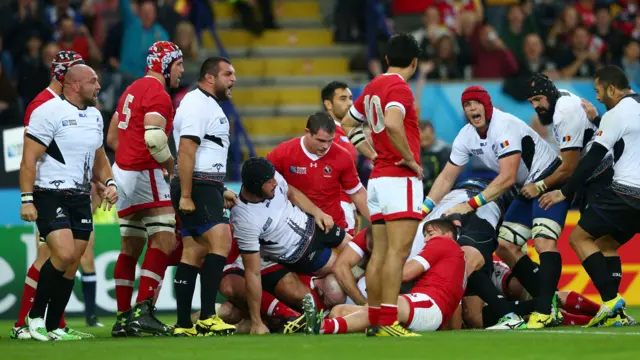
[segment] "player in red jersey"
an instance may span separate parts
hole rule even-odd
[[[160,322],[154,315],[153,299],[163,279],[170,255],[176,247],[175,226],[176,220],[170,197],[170,188],[162,173],[172,173],[174,165],[174,160],[169,150],[167,140],[172,128],[174,111],[171,99],[165,88],[176,88],[184,71],[181,49],[171,42],[161,41],[150,46],[147,58],[147,73],[128,87],[121,96],[117,108],[118,131],[115,163],[113,167],[114,179],[119,185],[119,199],[117,204],[122,240],[121,252],[116,263],[114,273],[118,314],[117,320],[112,329],[112,337],[141,336],[143,332],[158,335],[169,335],[173,332],[170,327]],[[136,265],[144,247],[147,236],[152,240],[143,260],[138,294],[135,307],[131,307]]]
[[[34,262],[28,270],[19,311],[18,318],[10,333],[10,337],[14,339],[30,339],[31,337],[25,323],[25,318],[31,308],[40,274],[40,270],[42,266],[50,256],[50,251],[47,245],[44,241],[40,241],[38,234],[36,232],[37,250],[37,256]],[[51,68],[51,81],[47,88],[43,90],[28,104],[24,118],[25,133],[30,121],[31,115],[39,106],[54,98],[62,94],[64,78],[67,71],[71,66],[78,64],[84,64],[82,57],[73,51],[59,51],[52,61]],[[93,268],[93,253],[92,253],[94,237],[92,233],[86,252],[81,261],[84,278],[88,272],[87,268]],[[67,329],[67,333],[78,335],[85,337],[93,337],[88,334],[82,333],[72,329],[68,329],[63,315],[59,328]],[[92,326],[98,326],[99,324],[94,314],[92,314],[91,321],[87,320],[87,325]],[[92,198],[99,200],[94,186],[92,186]],[[93,212],[99,203],[94,201]]]
[[[288,183],[301,191],[317,206],[324,212],[331,216],[337,226],[346,229],[347,225],[344,212],[340,203],[340,195],[343,188],[358,209],[365,217],[369,218],[369,213],[367,205],[367,192],[359,180],[354,163],[346,150],[340,146],[334,146],[333,142],[336,129],[335,121],[326,113],[318,112],[308,118],[304,137],[296,138],[280,144],[268,154],[267,158]]]
[[[321,98],[326,111],[334,119],[336,126],[336,130],[334,138],[334,142],[345,148],[350,153],[355,165],[357,162],[357,149],[349,140],[341,125],[341,121],[346,115],[353,102],[353,96],[347,84],[339,81],[332,81],[321,90]],[[359,224],[356,209],[349,195],[342,189],[340,196],[340,204],[344,212],[347,225],[346,230],[352,237],[358,232]]]
[[[420,48],[415,39],[409,34],[396,34],[389,40],[386,58],[389,67],[387,73],[378,76],[369,83],[351,108],[342,125],[352,143],[365,155],[373,157],[374,165],[368,185],[368,206],[371,214],[374,248],[366,273],[371,328],[367,332],[368,337],[377,334],[383,336],[407,333],[398,323],[397,300],[401,282],[403,264],[410,251],[411,245],[421,219],[421,204],[423,200],[422,171],[420,163],[420,135],[413,95],[407,81],[415,72]],[[361,124],[367,121],[370,125],[375,153],[367,142]]]
[[[434,331],[440,329],[446,325],[456,311],[464,293],[465,288],[466,276],[464,253],[455,240],[458,231],[451,221],[438,219],[425,224],[428,239],[421,253],[406,264],[403,269],[403,279],[408,280],[418,279],[411,291],[407,294],[398,296],[398,319],[412,331]],[[370,325],[367,307],[353,307],[357,311],[347,316],[323,320],[318,314],[313,303],[306,296],[303,305],[307,319],[308,331],[317,334],[334,334],[350,332],[361,332]],[[383,332],[378,332],[379,336],[420,336],[401,327],[391,329],[401,333],[387,334]]]

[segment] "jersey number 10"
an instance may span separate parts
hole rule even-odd
[[[127,94],[127,96],[124,101],[122,110],[122,114],[125,115],[125,121],[119,121],[118,126],[119,129],[125,130],[128,128],[128,124],[131,116],[131,111],[129,107],[130,103],[133,101],[134,97],[132,94]]]
[[[385,129],[384,120],[384,113],[381,104],[380,98],[375,95],[366,95],[364,101],[364,106],[367,120],[373,132],[377,134],[381,132]]]

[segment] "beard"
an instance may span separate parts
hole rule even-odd
[[[221,101],[225,101],[230,99],[230,95],[229,97],[227,93],[228,88],[225,87],[221,89],[214,89],[214,93],[216,98]]]
[[[546,126],[546,125],[550,125],[553,121],[553,113],[551,109],[547,109],[542,107],[536,107],[535,110],[541,123]]]

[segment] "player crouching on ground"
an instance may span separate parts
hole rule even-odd
[[[454,239],[457,237],[457,229],[451,221],[442,219],[436,219],[425,224],[428,239],[421,253],[406,264],[403,269],[403,279],[417,279],[417,283],[408,294],[400,295],[398,299],[398,318],[399,322],[406,325],[409,330],[416,332],[435,331],[447,324],[457,309],[465,290],[466,284],[464,253]],[[303,302],[303,306],[307,320],[307,332],[315,334],[332,334],[362,332],[370,325],[367,306],[356,307],[357,311],[347,316],[330,319],[325,319],[318,313],[314,303],[308,295]]]

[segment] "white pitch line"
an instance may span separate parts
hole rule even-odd
[[[617,335],[636,336],[640,336],[640,332],[626,332],[604,331],[591,331],[569,330],[544,330],[540,331],[536,330],[517,330],[515,331],[509,331],[512,333],[519,333],[523,332],[528,333],[533,333],[546,334],[550,333],[555,334],[571,334],[592,335]]]

